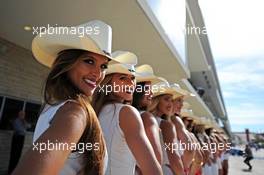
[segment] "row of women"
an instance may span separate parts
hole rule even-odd
[[[224,150],[216,150],[213,154],[210,148],[204,150],[200,147],[196,149],[180,148],[182,144],[189,145],[195,143],[201,146],[207,143],[226,143],[227,139],[221,131],[217,131],[190,113],[190,108],[187,104],[183,109],[183,101],[191,94],[187,91],[182,89],[176,84],[170,84],[163,78],[157,77],[149,65],[136,66],[138,57],[133,53],[126,51],[119,51],[111,52],[112,36],[112,28],[98,19],[76,27],[100,28],[100,33],[86,35],[81,38],[78,34],[60,33],[54,33],[34,37],[32,44],[32,51],[35,58],[42,64],[49,67],[50,71],[47,77],[44,89],[44,104],[39,117],[34,134],[33,141],[35,146],[47,143],[62,143],[70,145],[84,143],[89,146],[84,151],[67,149],[47,149],[39,152],[37,148],[28,150],[20,161],[13,173],[15,175],[51,175],[55,174],[66,175],[88,174],[127,175],[141,174],[146,175],[173,175],[218,174],[223,170],[221,158],[224,154]]]

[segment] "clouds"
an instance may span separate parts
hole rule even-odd
[[[254,124],[261,124],[264,126],[263,114],[264,112],[261,106],[257,104],[247,103],[240,103],[242,104],[232,105],[228,109],[228,114],[231,116],[230,121],[232,124],[249,124],[247,125]]]
[[[227,90],[244,90],[254,90],[264,90],[264,59],[262,58],[256,58],[252,57],[249,59],[231,59],[228,61],[221,61],[221,59],[216,59],[216,62],[218,62],[217,66],[219,79],[221,80],[221,84],[227,88]]]
[[[218,1],[216,0],[198,0],[201,7],[208,33],[210,37],[210,42],[212,46],[212,50],[214,55],[224,59],[228,59],[231,57],[250,56],[254,53],[255,54],[262,54],[264,49],[263,40],[264,42],[264,37],[263,33],[264,29],[263,16],[263,9],[264,2],[261,0],[231,0],[233,1],[225,0]]]
[[[244,131],[246,127],[250,129],[250,131],[259,132],[264,132],[264,123],[263,116],[264,112],[263,109],[263,105],[260,103],[238,103],[240,104],[229,105],[227,109],[229,117],[229,120],[231,124],[232,131]]]
[[[220,81],[221,87],[225,101],[227,111],[233,131],[244,130],[243,127],[246,127],[256,131],[263,127],[264,131],[264,47],[264,24],[261,19],[264,14],[262,0],[246,0],[242,1],[238,0],[223,0],[219,1],[199,0],[207,29],[209,39],[216,64],[218,75]]]
[[[251,57],[249,58],[244,58],[240,59],[234,58],[230,58],[228,61],[224,59],[216,59],[217,65],[218,74],[219,78],[226,104],[227,111],[231,125],[232,129],[235,129],[235,131],[239,131],[244,130],[243,127],[251,128],[251,130],[258,131],[262,123],[264,131],[264,109],[263,111],[264,103],[264,59],[259,57]]]

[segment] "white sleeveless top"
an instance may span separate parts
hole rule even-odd
[[[60,103],[57,105],[53,106],[47,105],[42,112],[39,117],[34,133],[33,138],[33,142],[35,142],[49,127],[52,120],[58,109],[64,105],[67,101],[65,101]],[[70,154],[65,163],[59,174],[62,175],[77,175],[80,171],[82,169],[83,161],[83,154],[82,154],[77,151],[77,152],[70,153]],[[107,152],[106,154],[105,161],[105,165],[104,170],[106,170],[107,162]]]
[[[162,148],[163,154],[163,160],[162,165],[170,164],[169,161],[167,153],[165,149],[166,148],[163,138],[162,132],[160,129],[160,140]],[[161,123],[162,120],[164,120],[159,117],[155,117],[157,120],[159,127]]]
[[[124,134],[119,124],[119,114],[122,107],[127,105],[119,103],[114,103],[116,104],[109,104],[104,106],[101,111],[99,115],[99,118],[104,135],[105,141],[106,141],[107,149],[109,157],[108,166],[107,165],[106,175],[134,175],[135,171],[136,161],[133,155],[128,146],[124,137]]]
[[[168,157],[167,152],[165,149],[166,147],[163,139],[162,132],[160,129],[160,140],[162,148],[163,154],[163,159],[162,163],[161,167],[162,165],[162,170],[164,175],[174,175],[174,174],[171,169],[171,168],[168,167],[168,165],[170,165]],[[156,117],[159,127],[161,123],[161,121],[164,119],[160,119],[162,118],[156,116],[155,119]],[[171,144],[170,147],[171,149]]]

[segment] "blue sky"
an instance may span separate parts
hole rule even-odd
[[[251,131],[258,132],[264,132],[264,25],[263,20],[264,12],[263,8],[264,4],[263,0],[211,0],[198,0],[203,14],[212,51],[214,57],[221,86],[224,97],[228,115],[231,125],[232,131],[244,131],[245,128],[249,128]]]

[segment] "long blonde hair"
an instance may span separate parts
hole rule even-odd
[[[87,124],[84,133],[83,133],[79,142],[88,143],[93,143],[91,144],[99,143],[99,150],[93,150],[95,149],[89,150],[85,149],[84,155],[84,164],[80,174],[86,174],[103,175],[104,160],[106,148],[105,147],[105,143],[99,121],[95,112],[89,101],[89,97],[85,96],[70,80],[67,74],[69,70],[71,70],[83,54],[87,53],[87,51],[80,50],[76,49],[68,49],[70,50],[65,50],[59,53],[56,59],[46,80],[44,91],[44,100],[45,104],[55,105],[61,102],[69,99],[77,101],[85,110],[87,113]]]
[[[150,106],[148,106],[147,111],[151,112],[154,116],[157,115],[158,108],[159,102],[160,104],[161,97],[162,97],[167,94],[163,94],[158,96],[157,96],[152,99],[152,102]],[[172,120],[170,119],[171,117],[172,116],[163,115],[159,117],[162,117],[160,118],[167,120]]]

